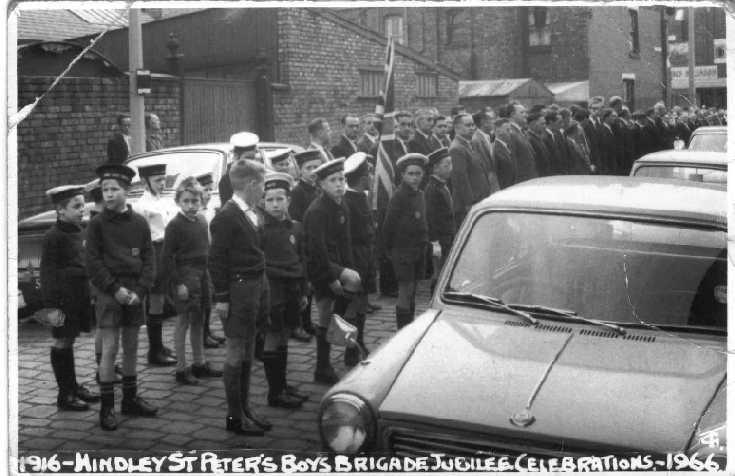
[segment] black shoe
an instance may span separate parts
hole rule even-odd
[[[214,378],[223,376],[223,371],[218,369],[212,368],[209,362],[205,362],[205,363],[201,365],[193,364],[191,367],[191,372],[194,377],[201,378]]]
[[[197,385],[201,382],[192,375],[191,369],[187,368],[186,370],[182,371],[177,371],[175,374],[175,380],[179,383],[185,385]]]
[[[306,401],[309,399],[309,395],[299,392],[299,391],[296,387],[287,384],[285,390],[286,394],[301,400],[302,401]]]
[[[148,362],[150,365],[163,366],[172,366],[176,364],[177,360],[167,355],[162,351],[154,353],[148,351]]]
[[[85,411],[89,410],[89,405],[83,401],[77,398],[77,396],[72,393],[64,395],[59,395],[57,398],[57,406],[60,410],[73,411]]]
[[[310,342],[312,336],[309,334],[303,329],[299,327],[292,330],[291,335],[290,337],[298,341],[306,343]]]
[[[247,419],[243,419],[243,426],[247,425],[247,420],[253,423],[258,427],[265,431],[268,431],[272,429],[272,424],[268,420],[263,417],[258,415],[249,407],[245,407],[243,410],[243,413]]]
[[[239,420],[228,416],[226,419],[226,430],[233,432],[237,434],[248,436],[256,436],[261,437],[265,435],[264,431],[260,428],[255,426],[251,421],[247,420],[247,424],[243,424],[243,420]]]
[[[101,408],[99,418],[100,424],[102,429],[109,431],[116,430],[117,426],[117,420],[115,415],[114,408],[110,407],[111,408]]]
[[[303,401],[291,395],[284,391],[278,395],[272,396],[269,395],[267,399],[269,406],[274,407],[279,407],[283,408],[292,409],[298,408],[302,406]]]
[[[204,343],[203,344],[205,348],[218,348],[220,344],[219,342],[215,340],[210,336],[206,336],[204,339]]]
[[[335,385],[340,379],[332,367],[331,366],[323,369],[317,369],[314,374],[314,382],[319,383],[330,385]]]
[[[127,400],[123,399],[122,403],[121,412],[123,414],[137,416],[152,417],[156,416],[158,409],[148,403],[142,397],[137,397],[131,400]]]
[[[76,394],[77,398],[86,402],[96,402],[100,400],[100,395],[91,391],[82,385],[77,385],[76,390]]]
[[[176,359],[176,357],[173,350],[164,345],[163,347],[162,345],[162,350],[163,354],[171,358]]]
[[[355,367],[359,363],[360,359],[359,350],[355,347],[346,347],[344,354],[344,363],[346,367],[350,368]]]

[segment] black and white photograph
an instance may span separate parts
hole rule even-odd
[[[727,30],[735,32],[732,4],[659,2],[44,2],[23,0],[7,6],[7,371],[8,473],[261,473],[726,471],[727,460],[727,398],[728,202]]]

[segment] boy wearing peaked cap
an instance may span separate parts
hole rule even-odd
[[[456,230],[456,226],[452,196],[447,184],[452,172],[452,160],[447,148],[441,148],[431,153],[428,157],[428,170],[431,174],[425,190],[426,214],[429,240],[432,245],[432,255],[434,262],[434,274],[432,280],[432,290],[443,264],[451,248]]]
[[[102,358],[99,370],[101,394],[100,425],[104,430],[114,430],[118,426],[114,411],[114,363],[121,335],[123,354],[122,366],[123,376],[123,391],[122,414],[145,416],[154,416],[158,410],[137,395],[136,359],[139,327],[143,324],[142,299],[153,284],[154,268],[150,228],[145,218],[134,212],[126,202],[126,192],[135,173],[129,166],[115,164],[106,164],[99,167],[96,172],[100,178],[105,209],[90,222],[87,230],[86,259],[87,270],[93,284],[96,297],[95,310],[98,325],[102,335]]]
[[[307,209],[304,220],[304,225],[307,242],[307,276],[313,287],[317,304],[319,319],[317,330],[317,358],[314,381],[330,385],[336,383],[339,379],[331,364],[330,357],[331,346],[326,337],[328,327],[333,313],[344,315],[350,300],[349,294],[359,291],[361,286],[359,274],[354,270],[353,265],[349,213],[344,200],[345,190],[344,159],[338,159],[323,164],[315,171],[322,193]]]
[[[358,152],[349,156],[345,163],[345,176],[347,183],[347,188],[344,199],[349,211],[349,216],[353,257],[353,263],[362,280],[362,288],[354,297],[345,315],[345,319],[355,324],[358,330],[357,341],[364,348],[363,338],[366,315],[368,311],[368,290],[375,287],[374,280],[374,249],[376,233],[372,212],[369,205],[366,192],[370,189],[370,171],[368,159],[368,155],[362,152]],[[348,347],[345,351],[345,366],[354,367],[359,359],[359,351],[357,347]]]
[[[212,293],[211,288],[211,280],[209,280],[209,285],[203,290],[204,314],[203,341],[205,348],[217,348],[226,341],[224,337],[213,334],[210,328],[211,297]],[[200,211],[205,217],[207,224],[211,223],[216,211],[214,207],[210,205],[210,199],[213,186],[213,174],[209,172],[196,177],[202,188],[202,203]]]
[[[166,164],[152,164],[138,167],[138,174],[145,187],[143,195],[133,206],[134,210],[145,218],[149,225],[154,253],[154,282],[147,299],[146,318],[146,327],[149,343],[149,348],[147,357],[149,365],[170,366],[175,364],[177,360],[172,357],[173,351],[163,345],[162,328],[167,281],[162,271],[162,252],[165,228],[168,223],[174,215],[172,204],[162,196],[166,183]]]
[[[264,209],[264,221],[262,233],[263,247],[270,293],[270,311],[264,341],[263,363],[269,389],[267,398],[269,406],[288,408],[297,408],[309,397],[299,393],[296,388],[288,385],[286,380],[288,352],[288,339],[292,329],[300,325],[300,313],[306,304],[305,292],[306,282],[303,262],[304,250],[302,225],[288,216],[288,207],[293,179],[288,174],[276,172],[265,176]]]
[[[45,234],[42,247],[40,271],[41,287],[44,308],[59,317],[64,316],[63,324],[52,328],[53,344],[50,351],[51,364],[58,386],[57,407],[62,410],[82,411],[90,409],[86,402],[99,401],[99,397],[77,383],[73,347],[75,339],[82,330],[89,331],[91,317],[89,304],[90,298],[85,265],[82,226],[84,211],[84,186],[68,185],[47,190],[46,194],[54,204],[57,212],[57,221]]]
[[[426,155],[410,153],[399,158],[396,165],[402,183],[389,202],[383,227],[384,246],[393,265],[398,283],[398,299],[396,307],[396,323],[399,330],[413,321],[415,310],[415,302],[416,282],[425,276],[426,247],[428,242],[428,230],[424,194],[419,187],[423,178],[424,169],[428,161]]]
[[[233,190],[229,175],[229,171],[233,163],[240,159],[244,159],[262,161],[257,149],[257,145],[260,140],[258,135],[248,132],[242,132],[231,135],[230,139],[230,144],[232,147],[232,161],[228,164],[227,171],[221,178],[218,184],[220,202],[223,206],[233,196]]]

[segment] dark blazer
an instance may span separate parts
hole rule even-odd
[[[383,226],[383,244],[386,250],[414,248],[424,246],[428,241],[428,228],[426,214],[426,206],[423,191],[412,189],[403,182],[390,200]]]
[[[585,118],[581,123],[588,144],[591,164],[597,168],[599,174],[600,162],[599,129],[590,118]]]
[[[474,151],[469,141],[456,136],[449,149],[453,167],[451,179],[456,220],[461,221],[472,205],[490,195],[490,185],[480,155]]]
[[[600,156],[600,166],[598,169],[598,174],[615,174],[617,166],[616,157],[616,140],[613,132],[603,125],[599,136]]]
[[[638,157],[660,150],[659,147],[660,140],[659,139],[658,132],[654,124],[649,120],[647,118],[643,126],[639,129],[638,153]]]
[[[83,243],[83,230],[75,224],[58,220],[44,236],[41,253],[40,271],[41,291],[44,307],[61,309],[65,311],[76,310],[85,304],[76,301],[80,293],[88,299],[89,287],[83,282],[87,280],[87,273],[85,265],[85,251]],[[84,284],[79,286],[80,279]],[[74,286],[82,288],[74,290]]]
[[[121,164],[125,162],[129,155],[128,147],[123,135],[117,131],[108,141],[107,146],[107,159],[108,163]]]
[[[442,146],[432,134],[425,136],[417,130],[413,138],[408,142],[409,151],[413,153],[419,153],[427,156],[432,152],[442,147]]]
[[[539,136],[534,133],[529,131],[528,138],[532,148],[533,148],[535,161],[538,174],[540,177],[551,175],[551,154],[544,141],[543,136]]]
[[[535,154],[527,136],[514,125],[511,128],[511,138],[510,149],[513,155],[513,160],[516,167],[516,183],[522,182],[534,178],[538,177]]]
[[[490,194],[494,193],[500,189],[500,188],[497,176],[497,170],[490,140],[483,132],[477,130],[473,136],[471,141],[474,151],[482,158],[481,162],[485,171],[490,187]]]
[[[377,150],[378,146],[379,138],[373,142],[367,134],[363,134],[357,141],[358,150],[371,155],[375,157],[377,156]]]
[[[509,146],[496,138],[493,144],[494,155],[497,167],[497,174],[500,188],[503,189],[513,185],[516,181],[516,166],[511,153]]]
[[[298,183],[291,192],[291,201],[289,207],[289,215],[292,219],[303,223],[303,219],[306,211],[310,205],[320,194],[320,189],[315,185],[313,185],[300,179]]]
[[[304,229],[306,238],[307,272],[308,278],[318,293],[329,293],[329,284],[337,280],[345,268],[353,268],[353,262],[349,211],[344,200],[340,205],[325,194],[321,194],[318,198],[313,201],[306,211],[304,219]]]
[[[208,260],[208,267],[215,293],[214,297],[216,302],[230,302],[229,292],[230,284],[238,275],[250,278],[257,278],[265,272],[265,258],[262,246],[260,232],[235,202],[230,199],[221,207],[220,211],[210,222],[211,241]]]
[[[557,130],[546,131],[542,134],[543,141],[549,153],[549,158],[550,174],[553,175],[567,174],[568,167],[563,138],[556,134],[561,132]]]
[[[399,139],[396,138],[392,139],[388,139],[383,141],[383,146],[385,151],[388,155],[394,167],[395,167],[397,160],[404,155],[410,152],[409,142],[402,143]],[[397,183],[400,183],[400,177],[396,177]]]
[[[456,232],[456,225],[452,197],[447,184],[440,181],[439,179],[432,175],[429,179],[425,192],[426,211],[428,230],[428,237],[429,241],[439,241],[440,243],[451,244]]]
[[[342,157],[346,158],[353,154],[359,150],[357,146],[352,144],[349,140],[345,135],[341,135],[338,144],[334,146],[331,150],[332,155],[336,158]]]

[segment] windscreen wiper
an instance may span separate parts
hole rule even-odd
[[[528,313],[518,309],[514,309],[498,298],[473,293],[454,291],[447,291],[443,293],[443,297],[469,302],[473,302],[485,305],[494,310],[499,311],[503,311],[521,317],[529,323],[535,326],[539,321]]]
[[[609,328],[620,335],[626,335],[626,331],[623,327],[610,323],[598,320],[577,315],[575,311],[554,308],[541,305],[513,304],[506,305],[512,309],[523,310],[531,312],[544,313],[550,314],[572,320]]]

